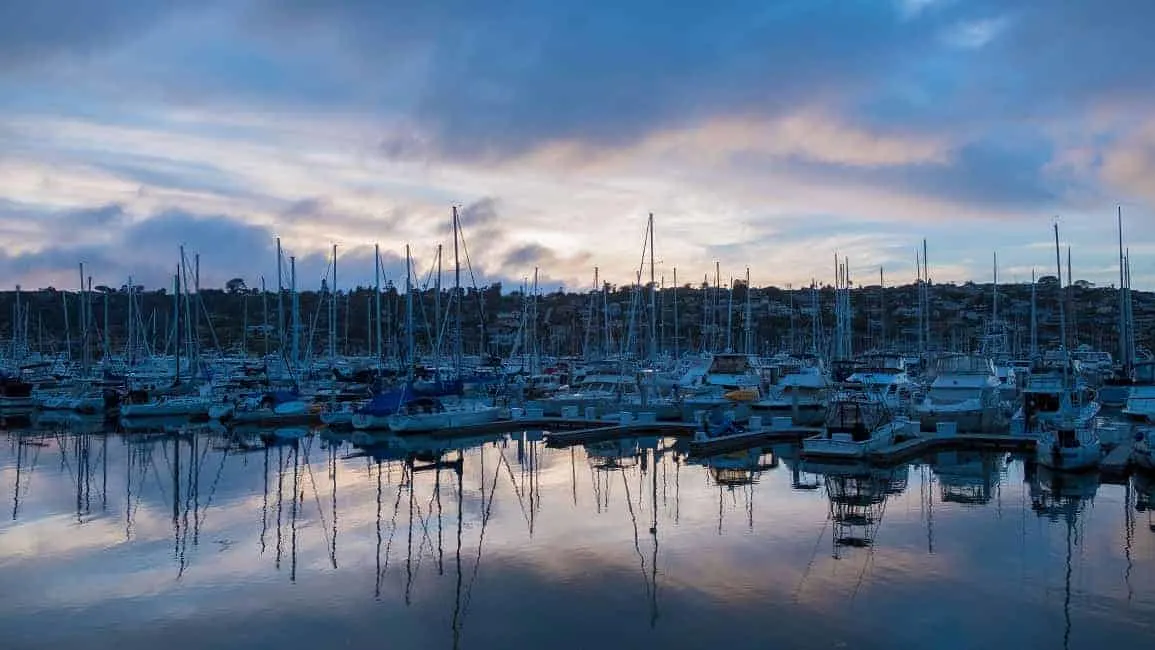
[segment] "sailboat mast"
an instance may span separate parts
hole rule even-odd
[[[657,356],[656,326],[657,324],[656,301],[656,295],[657,287],[655,275],[654,244],[654,221],[653,214],[650,212],[648,224],[648,238],[650,277],[650,331],[649,354],[651,361]]]
[[[1058,286],[1060,298],[1059,303],[1060,325],[1060,345],[1061,349],[1066,350],[1067,337],[1066,334],[1066,317],[1063,298],[1062,268],[1059,244],[1059,236],[1058,225],[1056,222],[1053,227],[1055,243],[1055,254]]]
[[[413,332],[413,295],[410,246],[407,243],[406,248],[406,322],[405,326],[406,344],[407,379],[412,382],[415,369]]]
[[[1120,280],[1119,285],[1119,308],[1120,314],[1119,331],[1120,360],[1123,365],[1124,372],[1129,375],[1132,362],[1134,356],[1128,344],[1130,333],[1130,324],[1127,317],[1127,291],[1126,286],[1121,206],[1117,206],[1119,273]]]
[[[744,316],[745,342],[745,353],[748,355],[753,354],[754,348],[752,338],[752,309],[750,279],[750,270],[747,266],[745,278],[745,312]]]
[[[277,291],[277,315],[278,349],[279,355],[284,356],[285,331],[284,314],[284,303],[283,253],[282,249],[281,240],[278,236],[276,239]]]
[[[455,205],[453,212],[454,258],[454,288],[453,297],[454,319],[454,357],[455,371],[460,372],[463,351],[461,276],[459,245],[460,225],[460,217]]]
[[[180,310],[179,309],[181,292],[180,275],[180,268],[178,264],[174,277],[173,306],[174,332],[175,364],[174,379],[174,384],[180,384],[181,346]]]
[[[922,262],[920,254],[916,249],[916,291],[918,303],[917,311],[918,315],[918,350],[920,355],[925,352],[924,341],[923,337],[924,333],[923,322],[925,317],[924,313],[923,296],[923,279]]]
[[[538,293],[539,267],[534,267],[533,286],[532,317],[531,331],[532,333],[532,371],[535,375],[540,372],[540,358],[539,341],[537,329],[538,323]]]
[[[1030,324],[1030,340],[1031,354],[1032,358],[1036,357],[1038,353],[1037,340],[1037,289],[1036,272],[1032,268],[1031,287]]]
[[[269,327],[268,296],[266,286],[265,277],[262,275],[260,279],[262,299],[263,323],[263,354],[266,359],[269,352]]]
[[[334,363],[336,356],[337,314],[337,254],[338,248],[335,243],[332,247],[332,281],[329,293],[330,303],[329,350],[330,363]]]
[[[680,340],[677,292],[678,288],[677,272],[677,268],[673,266],[673,291],[672,298],[673,304],[672,308],[673,312],[673,331],[674,358],[677,359],[680,355],[679,345]]]
[[[379,244],[374,243],[375,279],[375,288],[373,305],[375,330],[374,344],[371,348],[376,358],[380,360],[382,356],[381,295],[381,261],[379,249]]]
[[[435,297],[434,312],[435,335],[433,343],[434,351],[435,375],[440,376],[443,325],[441,312],[442,268],[442,262],[443,248],[441,244],[437,245],[436,258],[437,268],[435,282]]]
[[[922,257],[924,281],[923,286],[923,300],[925,312],[923,323],[925,329],[924,340],[927,348],[929,349],[931,342],[930,311],[929,302],[930,297],[929,270],[927,245],[927,241],[924,237],[923,242],[923,253]]]
[[[733,352],[732,340],[733,300],[733,278],[731,275],[729,282],[727,301],[727,306],[726,325],[727,329],[726,334],[726,341],[725,352]]]
[[[300,360],[299,355],[299,304],[296,286],[295,256],[290,256],[290,289],[291,311],[291,372],[295,378]]]

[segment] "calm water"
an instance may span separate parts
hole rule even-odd
[[[637,648],[641,647],[926,648],[1056,648],[1151,647],[1155,640],[1155,530],[1146,504],[1155,491],[1141,476],[1126,486],[1056,479],[1005,455],[945,454],[890,470],[801,466],[788,446],[697,465],[669,439],[647,439],[568,449],[547,448],[536,433],[463,441],[464,448],[427,453],[436,444],[420,439],[367,452],[344,440],[317,435],[277,445],[208,431],[184,436],[10,432],[0,439],[0,492],[6,508],[0,527],[0,646],[7,648],[281,648],[292,647]]]

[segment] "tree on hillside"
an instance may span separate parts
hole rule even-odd
[[[246,292],[247,288],[245,280],[241,278],[232,278],[226,284],[226,291],[230,294],[236,294]]]

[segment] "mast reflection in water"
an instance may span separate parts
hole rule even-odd
[[[5,648],[267,648],[383,644],[393,647],[703,647],[721,640],[735,647],[925,647],[934,639],[955,639],[967,647],[1097,647],[1150,645],[1155,638],[1155,480],[1139,475],[1120,485],[1098,483],[1097,476],[1055,476],[1005,454],[944,453],[899,468],[806,463],[790,445],[694,459],[683,440],[648,436],[553,449],[539,431],[456,440],[417,436],[311,434],[199,429],[116,434],[26,430],[6,432],[0,446],[0,485],[10,513],[0,524],[0,622]]]

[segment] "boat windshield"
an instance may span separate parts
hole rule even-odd
[[[750,368],[750,364],[746,356],[742,355],[717,355],[713,357],[708,373],[713,374],[741,374],[747,372]]]
[[[867,440],[870,436],[871,431],[883,423],[883,412],[880,404],[863,400],[851,399],[837,402],[832,405],[826,416],[826,429],[828,434],[842,433],[851,435],[852,439],[856,441]]]

